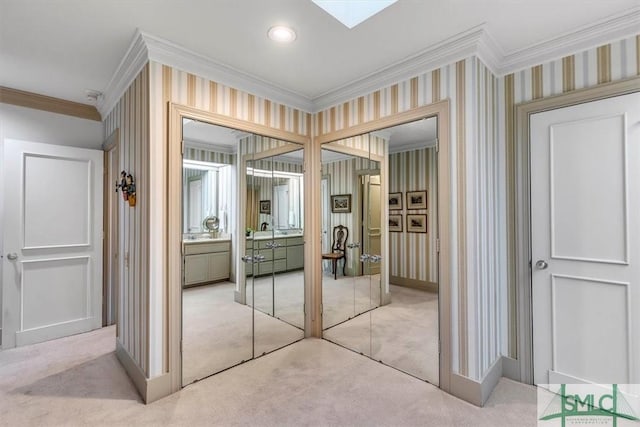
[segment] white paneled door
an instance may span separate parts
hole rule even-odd
[[[4,223],[2,300],[3,334],[2,339],[3,349],[47,340],[96,329],[101,326],[102,275],[103,159],[102,151],[10,140],[4,140]]]
[[[640,384],[640,93],[635,93],[535,114],[531,118],[531,185],[533,340],[534,380],[536,384],[588,383],[613,384]]]

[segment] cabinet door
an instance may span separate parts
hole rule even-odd
[[[188,285],[205,282],[209,280],[209,254],[201,254],[197,255],[191,255],[185,256],[185,285]]]
[[[291,270],[303,268],[304,264],[304,246],[291,246],[287,248],[287,270]]]
[[[209,280],[213,281],[218,280],[229,279],[229,265],[230,259],[229,252],[221,252],[219,253],[213,253],[209,254]]]

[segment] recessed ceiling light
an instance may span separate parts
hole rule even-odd
[[[282,43],[288,43],[293,42],[296,38],[296,34],[294,30],[288,27],[284,26],[274,26],[269,29],[268,33],[268,37],[273,40]]]
[[[398,1],[396,0],[313,0],[311,1],[324,10],[350,29],[356,26],[382,10]]]

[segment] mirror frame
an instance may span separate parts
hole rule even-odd
[[[168,373],[171,393],[182,389],[182,356],[181,352],[182,332],[182,264],[181,259],[184,253],[184,247],[182,243],[182,165],[184,146],[182,135],[182,126],[184,118],[230,128],[299,144],[304,149],[305,165],[311,141],[309,137],[240,119],[203,110],[168,101],[168,139],[166,157],[168,189],[165,210],[167,229],[163,247],[164,275],[163,282],[167,317],[162,331],[165,356],[165,364],[163,372]],[[310,289],[313,278],[312,270],[315,266],[311,265],[305,271],[305,307],[312,306],[310,299],[313,295]],[[305,337],[310,336],[315,319],[310,310],[305,313]],[[304,188],[306,193],[311,190],[313,179],[308,168],[304,167]],[[311,224],[312,205],[305,199],[304,206],[305,224]],[[305,259],[312,259],[311,245],[305,244]],[[304,238],[307,243],[314,230],[305,227]],[[239,283],[236,279],[236,291]],[[239,237],[235,236],[237,245]],[[236,255],[236,263],[240,262]],[[239,215],[243,211],[238,209]]]
[[[368,133],[426,118],[437,117],[438,163],[438,236],[440,249],[438,269],[440,358],[439,363],[440,388],[448,393],[459,395],[452,387],[452,341],[451,318],[452,314],[451,295],[451,269],[450,254],[451,250],[450,207],[452,203],[450,185],[450,101],[446,99],[425,106],[412,108],[403,112],[391,114],[382,118],[359,124],[336,131],[332,131],[315,137],[311,148],[317,158],[321,158],[320,151],[323,145],[343,139]],[[384,159],[381,165],[381,174],[387,175],[388,159]],[[456,311],[460,319],[466,319],[466,312],[461,312],[462,304]],[[466,340],[466,330],[460,330],[458,340]],[[316,280],[322,284],[322,272],[318,268]],[[388,209],[383,214],[383,222],[388,221]],[[353,154],[353,150],[346,148],[344,154]],[[319,297],[322,302],[322,290],[320,285]],[[321,123],[316,123],[316,129],[320,128]],[[388,250],[386,246],[383,252],[388,255]],[[316,213],[315,220],[322,219]],[[388,287],[388,276],[384,285]],[[336,146],[332,146],[331,150],[335,151]]]

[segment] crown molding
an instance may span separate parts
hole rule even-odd
[[[40,110],[100,122],[102,117],[94,106],[44,95],[1,86],[0,87],[0,103],[4,103],[27,108]]]
[[[313,109],[313,103],[311,99],[300,94],[256,77],[243,71],[239,70],[187,49],[174,43],[146,33],[142,32],[142,36],[147,47],[149,60],[161,63],[228,86],[233,87],[264,98],[308,112]]]
[[[128,88],[138,75],[148,61],[148,51],[141,32],[136,30],[129,47],[110,81],[99,98],[96,107],[104,119],[115,106]]]
[[[190,148],[194,149],[220,153],[227,154],[237,154],[237,147],[224,145],[218,145],[205,141],[197,139],[189,138],[184,138],[184,142],[185,148]]]
[[[640,33],[640,7],[636,7],[584,26],[561,35],[519,50],[502,55],[500,66],[497,71],[500,76],[561,58],[565,56],[596,47]]]
[[[153,61],[176,68],[267,99],[311,113],[315,113],[427,72],[475,55],[497,77],[540,64],[640,33],[640,7],[636,7],[559,36],[516,51],[505,53],[483,24],[451,37],[416,54],[324,93],[312,99],[196,53],[174,43],[137,30],[125,55],[97,103],[97,109],[104,118],[112,109],[148,61]]]
[[[332,106],[411,78],[428,71],[447,65],[476,54],[486,31],[483,24],[461,33],[416,54],[339,87],[323,94],[313,99],[314,112],[320,111]]]

